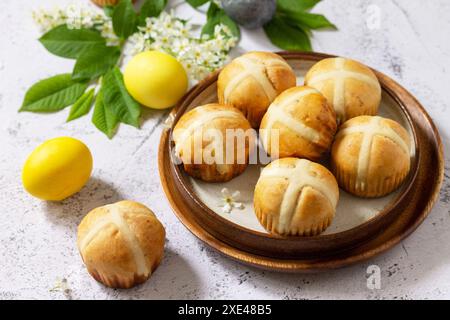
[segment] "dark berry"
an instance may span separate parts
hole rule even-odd
[[[250,29],[255,29],[261,27],[265,24],[271,20],[275,13],[276,9],[276,0],[221,0],[222,6],[227,15],[239,24],[245,28]]]

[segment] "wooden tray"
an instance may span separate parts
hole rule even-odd
[[[203,201],[180,166],[175,166],[171,160],[170,128],[163,131],[159,151],[159,169],[163,188],[175,213],[185,226],[195,235],[209,245],[224,254],[239,261],[264,268],[287,271],[311,271],[339,267],[367,259],[390,248],[412,232],[423,220],[430,210],[438,195],[443,176],[443,157],[442,146],[438,132],[424,109],[412,95],[390,78],[374,70],[382,86],[384,99],[390,99],[398,108],[409,128],[414,144],[414,153],[411,173],[401,188],[375,216],[362,223],[347,230],[313,237],[283,237],[272,235],[240,225],[218,214]],[[218,71],[191,89],[169,115],[173,119],[171,128],[183,113],[190,107],[206,103],[215,87]],[[282,52],[281,54],[295,68],[300,63],[311,63],[330,56],[317,53],[290,53]]]

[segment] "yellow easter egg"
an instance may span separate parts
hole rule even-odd
[[[22,173],[22,179],[24,187],[30,194],[38,198],[45,200],[57,201],[62,200],[78,192],[87,182],[91,174],[93,163],[91,152],[84,143],[76,139],[69,137],[58,137],[47,141],[38,146],[29,156],[24,165]]]
[[[124,72],[124,81],[127,89],[131,96],[144,106],[156,109],[163,109],[171,107],[176,104],[186,91],[188,86],[188,78],[185,70],[181,64],[175,58],[168,54],[157,51],[147,51],[138,54],[129,61]]]

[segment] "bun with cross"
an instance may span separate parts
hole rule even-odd
[[[347,120],[362,115],[376,115],[381,99],[381,86],[376,76],[371,69],[356,61],[340,57],[324,59],[315,64],[308,72],[305,77],[305,85],[315,88],[321,92],[328,100],[334,109],[336,113],[338,124],[341,124]]]
[[[116,203],[103,206],[94,209],[85,216],[78,227],[78,237],[77,242],[80,253],[89,273],[98,281],[109,287],[118,288],[129,288],[146,281],[159,264],[163,256],[165,237],[165,229],[150,209],[139,203],[131,201],[121,201]]]
[[[254,197],[254,207],[256,216],[262,225],[268,232],[281,235],[313,236],[322,233],[331,223],[334,217],[339,196],[339,190],[336,180],[329,170],[319,164],[308,160],[289,157],[275,160],[263,169],[255,188]]]
[[[403,182],[410,170],[410,164],[411,144],[408,132],[399,124],[395,121],[377,116],[360,116],[349,120],[340,127],[332,147],[331,158],[331,165],[340,187],[353,194],[362,197],[381,197],[395,190]]]
[[[265,149],[271,157],[276,157],[276,151],[280,158],[287,157],[294,157],[307,158],[311,160],[318,160],[322,154],[329,150],[335,133],[337,128],[336,117],[333,109],[327,102],[326,98],[317,90],[309,87],[299,86],[287,90],[277,97],[270,106],[261,123],[260,130],[260,138]]]
[[[219,75],[217,84],[218,88],[218,99],[220,104],[229,104],[241,110],[250,123],[253,128],[258,128],[260,124],[261,120],[272,101],[283,91],[296,85],[296,77],[294,72],[287,62],[277,54],[268,52],[249,52],[235,59],[222,70]]]
[[[175,143],[175,154],[183,163],[185,171],[193,177],[209,182],[222,182],[230,180],[243,172],[247,166],[250,152],[256,138],[249,122],[239,110],[231,106],[216,104],[208,104],[203,106],[199,106],[184,114],[177,123],[173,132],[173,139]]]

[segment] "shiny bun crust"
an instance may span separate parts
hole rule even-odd
[[[336,119],[334,111],[325,98],[320,92],[315,89],[303,86],[299,86],[287,90],[277,97],[271,105],[263,118],[260,128],[260,138],[268,154],[275,158],[277,151],[280,158],[287,157],[295,157],[306,158],[312,160],[317,160],[326,152],[330,149],[333,138],[337,128]],[[278,146],[276,140],[272,141],[272,137],[274,139],[278,138]],[[279,149],[277,150],[272,150],[273,147]]]
[[[305,77],[305,85],[312,87],[320,91],[327,99],[330,104],[335,110],[337,117],[338,124],[341,124],[347,120],[360,115],[377,115],[381,97],[381,86],[376,76],[372,70],[366,66],[356,61],[339,57],[324,59],[315,64],[307,73]]]
[[[218,88],[218,99],[220,104],[229,104],[241,110],[250,123],[253,128],[258,128],[262,118],[270,104],[281,92],[296,85],[296,77],[294,72],[287,62],[277,54],[268,52],[249,52],[235,59],[222,70],[219,75],[217,84]]]
[[[347,191],[357,196],[370,198],[383,196],[397,189],[409,173],[410,167],[410,154],[411,144],[408,132],[399,124],[395,121],[377,116],[361,116],[350,119],[343,124],[337,134],[332,147],[331,158],[331,166],[340,186]]]
[[[209,182],[221,182],[228,181],[240,174],[244,171],[248,164],[249,157],[256,138],[251,129],[250,123],[239,110],[231,106],[218,104],[208,104],[206,105],[197,107],[184,114],[177,123],[174,128],[173,135],[176,156],[181,159],[186,172],[193,177]],[[231,132],[238,134],[246,134],[240,145],[239,139],[234,139],[233,145],[228,145],[231,141],[227,139],[227,135]],[[234,158],[230,159],[226,159],[227,149],[233,147]],[[208,136],[207,134],[211,128],[222,137]],[[243,141],[246,145],[241,145]],[[215,149],[211,152],[212,147]]]
[[[312,236],[322,233],[331,223],[334,217],[339,196],[339,191],[337,183],[333,175],[323,166],[305,159],[289,158],[282,158],[275,161],[264,168],[256,185],[254,195],[254,203],[255,213],[261,224],[268,232],[281,235]]]
[[[85,216],[78,227],[77,244],[82,258],[89,273],[98,281],[109,287],[118,288],[129,288],[146,281],[162,260],[165,240],[165,229],[150,209],[139,203],[131,201],[121,201],[116,203],[95,208]]]

